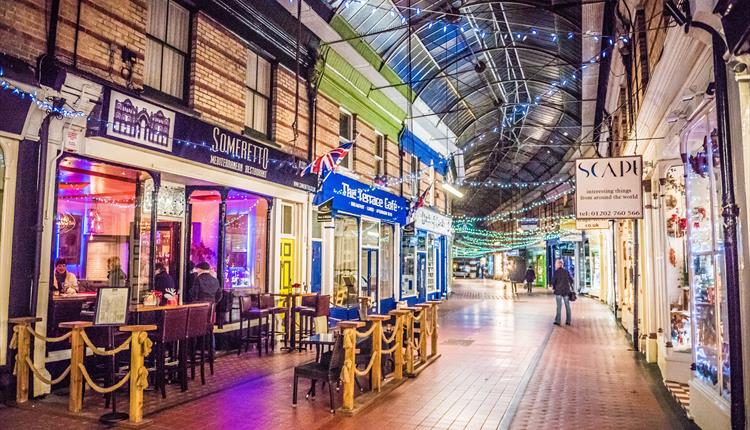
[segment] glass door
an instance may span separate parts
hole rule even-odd
[[[379,269],[379,249],[371,249],[363,248],[361,256],[361,271],[360,296],[365,297],[369,297],[369,313],[377,313],[379,305],[378,277]]]

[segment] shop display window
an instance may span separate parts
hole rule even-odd
[[[265,198],[252,194],[231,190],[228,195],[227,200],[225,250],[225,287],[238,288],[257,288],[261,289],[265,287],[268,202]]]
[[[725,398],[730,397],[729,374],[729,346],[727,338],[727,311],[722,223],[720,203],[721,191],[720,162],[717,150],[715,113],[712,109],[692,122],[683,136],[683,142],[688,156],[686,165],[687,175],[686,183],[689,280],[692,292],[693,345],[696,378],[713,387]]]
[[[685,208],[685,191],[684,170],[683,165],[669,167],[661,181],[662,185],[664,228],[666,235],[666,265],[665,274],[670,316],[670,342],[675,351],[690,351],[692,347],[690,308],[690,290],[686,262],[686,233],[688,226]]]
[[[338,306],[356,306],[357,288],[357,278],[359,239],[359,227],[357,218],[344,215],[337,215],[334,222],[334,304]]]
[[[402,258],[401,279],[401,297],[403,298],[416,296],[416,281],[415,277],[416,273],[415,248],[417,246],[418,238],[416,235],[408,235],[404,234],[402,238],[401,254]]]
[[[74,157],[65,157],[60,162],[58,170],[54,240],[51,266],[55,271],[56,262],[65,263],[65,272],[61,268],[53,275],[52,288],[53,294],[70,294],[76,291],[92,290],[101,286],[130,286],[132,290],[131,297],[137,302],[149,287],[149,264],[150,218],[143,213],[143,202],[152,196],[144,191],[144,183],[149,177],[145,172]],[[74,276],[63,280],[66,271]]]
[[[438,291],[437,278],[437,262],[439,251],[438,249],[439,245],[439,241],[435,234],[430,233],[425,234],[426,264],[426,290],[428,294],[433,293]]]

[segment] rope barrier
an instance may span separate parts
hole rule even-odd
[[[94,354],[102,356],[112,356],[122,351],[129,349],[131,340],[132,340],[132,335],[127,338],[121,345],[109,351],[96,347],[84,331],[81,331],[81,337],[87,347],[92,350]]]
[[[62,341],[68,339],[72,334],[72,330],[62,336],[56,337],[47,337],[43,335],[39,334],[29,326],[27,324],[25,329],[36,338],[48,343],[54,343]]]
[[[381,355],[385,355],[390,354],[396,351],[396,349],[398,346],[399,345],[394,345],[393,347],[387,350],[381,350]]]
[[[369,362],[366,368],[362,370],[358,370],[355,366],[354,371],[357,376],[365,376],[369,374],[375,361],[376,355],[372,354]]]
[[[393,330],[392,334],[390,337],[386,337],[385,332],[384,330],[382,336],[384,342],[388,344],[395,341],[396,335],[396,330]]]
[[[58,378],[53,379],[49,379],[44,375],[42,375],[41,371],[36,368],[31,360],[26,356],[26,363],[30,370],[31,369],[34,375],[42,382],[48,385],[54,385],[59,383],[67,376],[71,369],[70,365],[64,370],[62,374],[58,376]]]
[[[82,363],[78,363],[78,367],[87,384],[95,391],[101,394],[107,394],[115,391],[120,388],[129,380],[130,376],[130,371],[118,382],[112,386],[105,388],[95,384]]]
[[[357,337],[360,338],[365,338],[371,335],[373,332],[375,328],[375,324],[373,324],[370,328],[370,329],[365,332],[363,332],[355,331]]]

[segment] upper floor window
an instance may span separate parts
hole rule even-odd
[[[375,152],[374,156],[375,162],[375,176],[382,176],[386,175],[385,155],[386,147],[386,139],[384,135],[376,133],[375,140]]]
[[[185,93],[185,80],[188,51],[190,19],[189,11],[172,0],[149,0],[149,9],[147,25],[147,41],[145,59],[145,85],[159,91],[182,100]]]
[[[353,118],[351,114],[342,110],[340,111],[339,124],[339,131],[340,143],[353,140]],[[352,167],[351,158],[352,160],[352,150],[347,155],[339,164],[342,167],[349,169],[353,168]]]
[[[245,124],[248,128],[265,136],[268,136],[268,122],[270,106],[271,78],[271,64],[265,59],[252,51],[248,51],[246,74],[245,82],[246,88],[246,97]]]
[[[419,196],[419,187],[421,179],[419,173],[419,160],[416,155],[412,154],[410,156],[410,167],[409,171],[411,176],[411,192],[412,196]]]

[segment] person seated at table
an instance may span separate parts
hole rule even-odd
[[[154,289],[162,293],[162,304],[166,303],[169,295],[174,295],[175,293],[174,281],[167,271],[165,265],[162,263],[156,263],[155,268]]]
[[[211,272],[210,266],[207,262],[203,261],[196,265],[196,274],[197,272],[196,282],[191,289],[191,302],[210,302],[217,303],[221,300],[223,293],[218,280]]]
[[[66,263],[65,259],[60,258],[56,260],[53,281],[53,292],[59,294],[73,294],[77,292],[78,286],[78,281],[76,277],[73,273],[67,271]]]

